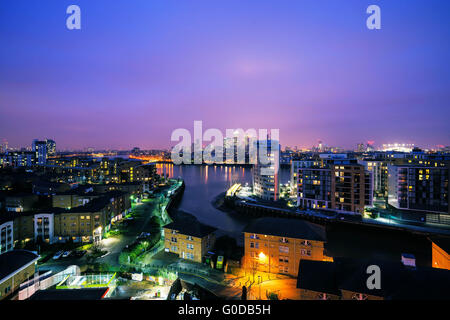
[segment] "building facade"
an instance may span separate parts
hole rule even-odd
[[[403,211],[408,211],[417,216],[424,222],[445,224],[450,225],[449,186],[449,168],[448,164],[436,162],[434,166],[422,165],[388,165],[389,183],[389,187],[388,204]]]
[[[363,213],[366,206],[371,206],[373,199],[372,174],[361,165],[352,160],[336,160],[329,162],[308,162],[309,166],[303,165],[298,167],[297,182],[297,205],[302,208],[315,209],[326,209],[344,212]]]
[[[214,247],[216,237],[215,236],[215,228],[205,225],[191,218],[179,219],[164,227],[165,251],[176,254],[181,258],[201,263],[206,254]]]
[[[300,220],[292,219],[270,218],[262,218],[254,221],[247,226],[244,230],[244,259],[243,264],[245,269],[253,273],[260,272],[272,274],[282,274],[296,276],[298,272],[299,261],[304,260],[328,261],[333,259],[326,255],[324,246],[326,242],[325,230],[320,226]]]
[[[264,200],[275,201],[279,200],[279,163],[280,149],[278,141],[268,140],[266,141],[258,141],[257,146],[257,150],[258,154],[256,163],[253,167],[252,176],[253,174],[253,191],[254,195]],[[261,151],[264,146],[266,151],[266,152]]]
[[[16,299],[20,285],[24,282],[33,277],[36,272],[36,266],[39,256],[29,251],[21,250],[15,250],[0,254],[0,300],[9,299]]]

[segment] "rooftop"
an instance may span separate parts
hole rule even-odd
[[[9,251],[0,255],[0,281],[6,277],[12,274],[21,268],[38,259],[39,256],[34,253],[30,251],[22,250],[12,250],[14,251]]]
[[[212,233],[217,230],[217,229],[208,225],[204,224],[200,222],[193,216],[189,214],[185,214],[182,216],[178,215],[175,221],[163,227],[168,229],[177,230],[179,233],[195,237],[201,238],[206,236]]]
[[[299,266],[299,272],[297,286],[298,288],[339,295],[339,290],[346,290],[352,292],[382,297],[386,299],[441,299],[447,296],[448,288],[450,285],[450,271],[446,270],[427,267],[411,267],[405,266],[400,262],[391,262],[376,260],[372,260],[358,261],[350,259],[336,259],[336,262],[329,262],[301,260]],[[379,267],[381,272],[381,289],[369,289],[366,283],[369,276],[367,269],[370,265],[375,265]]]
[[[36,292],[33,296],[30,297],[30,300],[101,300],[107,292],[108,292],[109,288],[89,288],[87,289],[62,289],[44,290]]]
[[[292,238],[321,241],[326,241],[326,235],[325,228],[319,225],[308,222],[298,219],[274,218],[261,218],[253,221],[245,227],[243,232],[250,233],[278,236]]]

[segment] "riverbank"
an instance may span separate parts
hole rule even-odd
[[[225,201],[226,193],[227,192],[222,192],[214,198],[214,199],[211,203],[212,206],[218,210],[229,213],[234,212],[234,210],[228,206],[227,205]]]

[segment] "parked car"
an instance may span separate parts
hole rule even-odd
[[[65,251],[62,256],[62,258],[66,258],[70,256],[72,252],[70,251]]]
[[[53,257],[53,260],[58,260],[62,256],[64,252],[62,251],[58,251],[58,253],[57,251]]]
[[[77,250],[79,251],[75,251],[73,254],[74,257],[79,258],[85,255],[87,251],[85,250]]]
[[[145,238],[150,237],[151,234],[147,232],[142,232],[137,238],[137,239],[141,239]]]

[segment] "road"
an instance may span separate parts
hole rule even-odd
[[[160,214],[158,208],[159,198],[146,200],[141,204],[133,205],[132,211],[135,215],[134,221],[129,225],[124,233],[120,235],[110,237],[101,241],[100,244],[101,249],[107,251],[107,254],[95,260],[96,263],[107,264],[116,267],[120,267],[119,258],[120,254],[125,247],[135,241],[138,235],[144,231],[148,230],[148,225],[152,216]],[[47,262],[39,266],[39,269],[46,270],[60,271],[69,266],[75,264],[81,266],[87,264],[87,260],[86,255],[80,258],[62,258],[58,260],[49,259]]]

